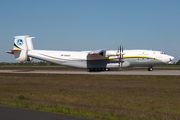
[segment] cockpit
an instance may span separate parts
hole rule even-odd
[[[165,54],[167,53],[161,52],[159,53],[161,54]]]

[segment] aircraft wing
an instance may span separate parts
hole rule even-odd
[[[87,54],[87,58],[88,66],[92,66],[91,67],[100,65],[104,67],[106,67],[106,66],[109,61],[108,57],[105,56],[106,54],[107,49],[97,49],[99,50],[90,51],[88,55]]]
[[[107,49],[100,49],[92,51],[88,54],[93,55],[98,55],[98,54],[103,56],[103,53],[107,51]]]

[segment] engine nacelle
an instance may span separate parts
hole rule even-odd
[[[106,51],[104,55],[105,55],[105,57],[115,56],[119,56],[120,54],[119,52],[110,50],[108,51]],[[121,53],[121,56],[122,55],[126,54],[125,53]]]
[[[115,51],[106,51],[105,56],[108,57],[113,56],[117,56],[117,52]]]

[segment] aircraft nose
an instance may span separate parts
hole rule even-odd
[[[173,56],[170,56],[170,61],[171,61],[175,58]]]
[[[169,56],[169,64],[171,64],[171,61],[175,58],[173,56]]]

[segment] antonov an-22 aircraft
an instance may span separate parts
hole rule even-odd
[[[91,71],[95,71],[110,70],[110,68],[114,68],[135,67],[148,67],[148,71],[152,71],[153,70],[153,66],[157,65],[161,65],[170,63],[174,58],[173,56],[168,55],[163,52],[159,51],[147,50],[123,50],[122,46],[119,47],[118,50],[99,49],[100,50],[90,51],[78,51],[80,52],[74,51],[62,51],[42,50],[34,50],[32,42],[32,38],[36,38],[34,37],[30,37],[27,35],[25,36],[15,36],[14,46],[12,50],[8,51],[6,51],[7,53],[14,54],[15,58],[15,60],[20,61],[32,61],[34,57],[35,58],[41,60],[50,62],[66,66],[81,68],[86,68],[90,70]]]

